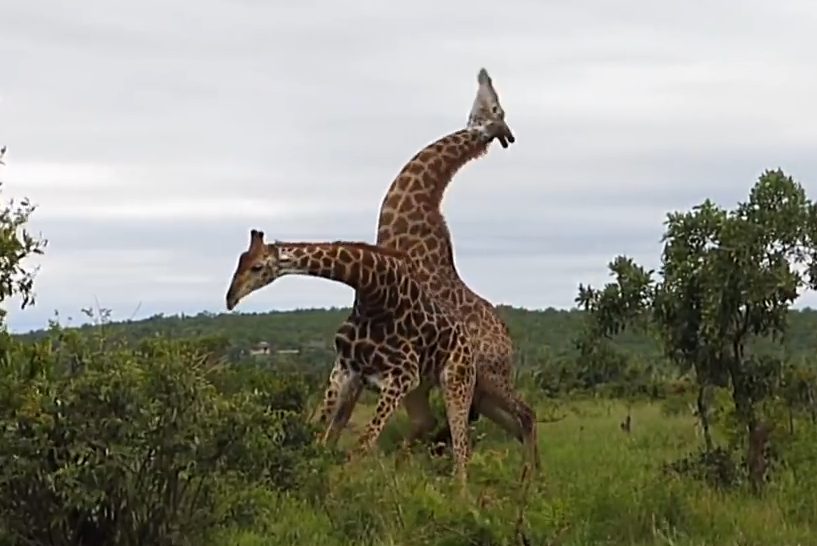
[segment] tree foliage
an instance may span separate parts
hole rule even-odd
[[[601,289],[580,286],[576,302],[590,314],[588,338],[607,339],[627,328],[639,325],[650,330],[660,339],[666,356],[684,371],[693,369],[701,384],[731,385],[735,405],[743,423],[750,429],[756,424],[755,404],[767,394],[768,376],[781,366],[779,358],[760,355],[749,350],[754,340],[761,339],[780,342],[788,331],[789,308],[804,290],[815,286],[817,245],[817,208],[807,197],[804,188],[781,170],[763,172],[747,199],[729,211],[708,200],[688,212],[670,213],[667,218],[659,271],[649,270],[625,257],[616,258],[609,266],[615,280]]]
[[[13,297],[18,297],[23,308],[34,303],[34,294],[33,287],[36,270],[27,263],[32,256],[42,254],[47,244],[46,240],[31,233],[26,227],[32,214],[36,207],[26,198],[19,201],[8,200],[0,208],[0,301],[4,302]],[[5,309],[0,309],[0,322],[6,314]],[[2,197],[2,182],[0,182],[0,197]]]

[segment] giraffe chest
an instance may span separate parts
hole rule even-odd
[[[368,388],[377,392],[380,392],[389,387],[396,378],[399,381],[401,377],[410,375],[394,370],[367,370],[364,372],[355,372],[348,369],[345,372],[348,380],[353,380],[357,378]],[[420,368],[420,375],[422,383],[435,385],[439,383],[439,374],[440,366],[429,366]]]

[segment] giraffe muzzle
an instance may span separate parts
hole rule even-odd
[[[498,140],[503,149],[508,149],[509,145],[515,143],[515,138],[513,134],[508,130],[507,133],[503,135],[498,135]]]
[[[228,311],[233,311],[241,299],[239,294],[238,294],[232,289],[228,291],[225,299],[226,307]]]

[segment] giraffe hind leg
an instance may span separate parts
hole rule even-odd
[[[452,356],[442,372],[440,381],[444,398],[448,423],[451,433],[455,464],[455,472],[464,490],[467,480],[467,467],[470,457],[470,448],[468,418],[474,395],[476,374],[470,355],[463,353]]]
[[[518,394],[508,382],[499,377],[483,376],[479,378],[477,389],[479,393],[479,411],[484,415],[511,434],[521,442],[526,450],[529,460],[538,474],[541,470],[541,458],[538,444],[535,413],[531,408]]]
[[[340,360],[336,358],[329,380],[329,384],[326,388],[318,422],[327,426],[320,436],[322,443],[332,446],[336,444],[341,432],[348,422],[363,388],[362,382],[359,377],[354,376],[343,367]]]
[[[430,438],[429,443],[432,448],[433,455],[441,455],[445,448],[452,446],[452,437],[450,427],[447,420],[440,429]],[[468,423],[469,427],[478,421],[481,413],[478,407],[478,402],[475,392],[475,397],[469,409],[468,416]]]
[[[469,410],[468,424],[475,422],[480,414],[484,416],[511,434],[525,447],[529,458],[537,472],[541,472],[541,457],[537,437],[535,412],[517,395],[510,385],[503,389],[494,386],[489,393],[484,392],[485,381],[479,381],[476,390],[473,402]],[[452,444],[451,426],[447,425],[436,433],[432,439],[432,444],[436,448],[441,444],[445,447]],[[436,449],[432,452],[436,455],[441,455],[442,450]],[[490,384],[494,385],[497,381],[493,380]]]
[[[410,444],[417,440],[425,440],[427,436],[433,429],[436,423],[436,420],[430,406],[429,399],[429,394],[432,384],[430,383],[421,383],[419,387],[413,390],[406,395],[403,400],[403,404],[407,414],[411,422],[411,429],[405,441],[406,444]]]
[[[315,420],[318,424],[327,424],[333,418],[338,410],[338,401],[340,396],[341,382],[344,372],[340,360],[336,358],[330,373],[321,406],[317,412],[317,416]]]
[[[375,413],[370,422],[359,438],[357,447],[351,456],[362,455],[370,450],[379,437],[386,423],[409,392],[419,388],[421,381],[417,360],[405,360],[405,364],[401,366],[395,362],[391,361],[395,371],[384,377]]]
[[[513,414],[505,410],[489,396],[480,397],[477,408],[480,413],[504,430],[510,433],[519,442],[524,444],[525,440],[525,436],[522,425],[517,417]]]
[[[348,423],[359,398],[363,391],[364,385],[360,378],[356,377],[350,380],[350,384],[342,391],[339,402],[339,407],[324,433],[324,444],[330,446],[336,446],[341,433]]]

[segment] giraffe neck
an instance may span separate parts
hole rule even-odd
[[[486,154],[491,141],[480,127],[472,127],[449,134],[430,144],[416,154],[402,169],[387,191],[380,208],[377,244],[398,249],[416,257],[421,253],[428,263],[444,267],[454,268],[452,247],[450,234],[440,209],[445,191],[456,173],[469,162]]]
[[[467,163],[484,155],[491,144],[480,127],[463,129],[449,134],[430,144],[415,154],[403,168],[389,187],[380,210],[380,222],[384,221],[383,213],[386,209],[401,212],[409,212],[412,208],[412,198],[439,209],[448,185],[454,177]]]
[[[401,253],[367,244],[356,242],[335,241],[312,243],[303,242],[291,243],[276,242],[279,254],[280,275],[301,275],[318,277],[345,284],[356,290],[356,303],[370,312],[395,310],[399,306],[408,302],[407,295],[416,292],[415,282],[408,271],[408,264]]]

